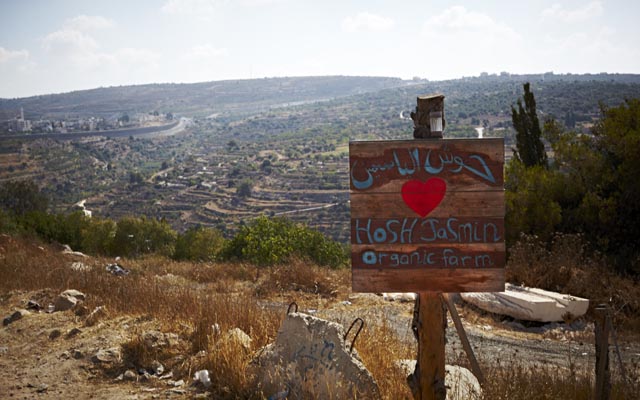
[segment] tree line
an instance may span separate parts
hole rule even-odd
[[[206,227],[193,227],[182,233],[175,232],[166,220],[144,217],[126,217],[116,221],[108,218],[88,217],[81,211],[56,214],[47,212],[48,200],[32,181],[9,181],[0,186],[0,232],[36,236],[48,241],[67,244],[76,250],[94,255],[132,257],[155,253],[181,260],[202,261],[245,261],[260,266],[269,266],[286,263],[293,258],[304,259],[321,266],[339,268],[348,265],[348,253],[345,246],[324,236],[321,232],[283,218],[261,216],[242,226],[234,237],[226,240],[218,229]]]
[[[535,99],[527,82],[524,86],[524,105],[521,100],[512,110],[513,126],[517,133],[513,159],[507,164],[505,181],[507,245],[515,243],[522,234],[536,235],[541,242],[550,243],[555,232],[580,234],[592,250],[606,255],[617,272],[640,276],[640,170],[640,98],[628,99],[615,108],[601,104],[601,117],[594,125],[589,135],[569,130],[553,118],[547,119],[541,127],[538,120]],[[545,141],[550,149],[549,156],[545,150]]]

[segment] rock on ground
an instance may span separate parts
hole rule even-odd
[[[81,262],[73,262],[72,264],[71,262],[70,268],[75,271],[82,272],[86,272],[91,270],[92,268],[89,266]]]
[[[80,302],[84,301],[86,297],[83,293],[74,289],[70,289],[63,292],[57,297],[55,301],[54,306],[55,311],[65,311],[70,309],[76,306]]]
[[[84,322],[85,326],[89,327],[95,325],[100,319],[104,318],[107,314],[105,306],[98,306],[89,314]]]
[[[117,347],[112,347],[114,348],[101,349],[96,352],[92,359],[95,363],[117,363],[121,361],[122,357],[121,350]]]
[[[80,257],[85,258],[89,257],[81,252],[73,251],[70,246],[65,244],[63,247],[62,253],[65,254]]]
[[[447,388],[446,400],[478,400],[482,399],[482,390],[479,382],[472,372],[465,368],[454,365],[445,365],[445,385]],[[408,375],[412,374],[415,369],[416,364],[416,360],[400,360],[396,363]]]
[[[335,399],[349,398],[368,399],[380,399],[379,391],[375,380],[362,363],[355,350],[351,353],[345,345],[343,329],[341,325],[301,313],[291,313],[285,319],[280,329],[275,342],[267,346],[255,360],[256,372],[258,379],[257,385],[267,397],[286,390],[288,399],[303,399],[312,398]]]
[[[16,321],[21,319],[25,316],[30,314],[30,312],[21,308],[13,313],[9,316],[5,317],[3,320],[3,326],[6,326]]]
[[[416,300],[416,293],[382,293],[383,299],[389,301],[410,302],[412,302]]]
[[[249,335],[247,335],[244,331],[239,328],[233,328],[225,333],[225,335],[219,340],[223,343],[233,342],[248,351],[251,349],[251,344],[252,340]]]
[[[165,333],[158,331],[153,330],[151,331],[147,331],[142,334],[142,339],[147,349],[155,349],[162,348],[171,347],[178,344],[178,335],[171,333]]]

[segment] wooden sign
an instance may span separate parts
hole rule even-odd
[[[504,197],[503,178],[504,148],[503,139],[437,139],[433,140],[368,141],[350,143],[351,250],[352,264],[352,290],[358,292],[475,292],[504,290],[505,243],[504,238]]]

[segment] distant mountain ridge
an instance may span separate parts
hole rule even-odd
[[[388,89],[414,88],[418,90],[443,91],[450,98],[454,99],[462,92],[475,92],[479,89],[495,93],[504,91],[513,93],[513,88],[527,81],[544,83],[549,85],[555,82],[561,83],[563,88],[574,83],[596,83],[600,85],[615,84],[619,86],[630,85],[636,88],[640,83],[640,74],[555,74],[550,73],[519,75],[505,73],[499,74],[483,74],[477,77],[466,77],[446,81],[410,80],[388,77],[331,76],[268,78],[245,80],[230,80],[183,84],[152,84],[110,87],[13,99],[0,99],[0,120],[15,118],[23,107],[27,119],[98,116],[105,117],[127,113],[158,111],[162,113],[176,113],[187,116],[204,117],[211,115],[243,115],[256,113],[277,107],[344,98],[370,93],[380,93]]]
[[[49,118],[68,116],[105,116],[122,113],[159,111],[202,116],[207,113],[226,112],[254,109],[258,111],[282,104],[326,100],[400,86],[407,83],[398,78],[373,77],[323,76],[317,77],[270,78],[247,80],[231,80],[184,84],[152,84],[99,88],[66,93],[35,96],[15,99],[0,99],[0,119],[9,119],[19,114],[20,108],[24,108],[26,119]]]

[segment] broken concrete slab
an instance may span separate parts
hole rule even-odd
[[[446,400],[478,400],[482,399],[482,390],[479,382],[472,372],[465,368],[455,365],[445,365],[445,386],[447,387]],[[415,371],[416,360],[397,360],[396,365],[402,369],[407,376],[411,375]]]
[[[514,285],[507,283],[504,292],[482,293],[462,293],[461,297],[466,301],[486,311],[498,314],[510,316],[516,319],[543,322],[553,322],[576,318],[585,314],[589,305],[589,300],[569,295],[552,292],[540,289]]]
[[[336,323],[331,322],[302,313],[292,313],[287,315],[279,331],[275,342],[265,347],[253,363],[258,382],[256,386],[268,396],[287,390],[287,399],[303,399],[312,398],[335,399],[349,398],[368,399],[380,399],[379,389],[373,377],[362,363],[355,349],[351,352],[345,344],[343,327]]]

